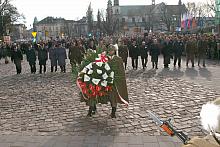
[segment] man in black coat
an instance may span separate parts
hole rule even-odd
[[[36,54],[35,49],[31,46],[33,45],[29,45],[28,49],[26,51],[27,60],[29,63],[31,71],[31,73],[36,73]]]
[[[150,47],[150,51],[152,66],[153,68],[158,69],[158,56],[160,55],[160,51],[159,44],[157,39],[154,39],[153,42]]]
[[[16,67],[17,74],[21,74],[22,67],[21,64],[22,59],[23,61],[23,56],[21,51],[22,50],[18,49],[17,45],[14,45],[12,48],[11,59],[12,63],[13,61]]]
[[[181,65],[181,57],[184,50],[184,45],[183,41],[179,38],[177,38],[177,39],[174,43],[174,68],[176,66],[177,60],[178,62],[178,66],[180,69]]]
[[[148,61],[148,48],[143,40],[141,47],[140,45],[140,53],[142,62],[142,66],[144,70],[146,66]]]
[[[164,59],[164,68],[169,68],[170,60],[172,57],[173,59],[172,54],[173,44],[172,40],[171,40],[167,37],[164,44],[163,45],[162,52]]]
[[[40,68],[40,72],[38,73],[42,74],[42,66],[44,66],[44,74],[46,71],[46,63],[48,59],[48,53],[44,46],[45,45],[41,45],[39,46],[38,57]]]
[[[138,67],[138,60],[139,52],[139,48],[135,40],[132,42],[132,44],[129,52],[131,59],[132,57],[132,65],[133,69],[137,69]]]

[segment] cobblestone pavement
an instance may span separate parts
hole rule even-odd
[[[23,70],[21,75],[15,75],[15,66],[11,63],[6,65],[0,60],[0,135],[8,135],[0,138],[18,138],[18,136],[53,136],[60,135],[74,136],[88,136],[92,135],[104,137],[108,135],[114,138],[116,137],[131,135],[134,137],[138,137],[137,140],[141,138],[141,142],[136,146],[145,146],[148,142],[144,142],[143,136],[148,136],[147,140],[152,136],[162,136],[166,135],[157,128],[151,119],[147,115],[147,110],[154,112],[164,119],[173,118],[173,125],[187,133],[191,136],[198,135],[203,136],[204,132],[201,128],[199,118],[199,114],[202,104],[214,99],[220,95],[219,91],[214,88],[220,85],[216,80],[219,78],[219,64],[208,63],[208,68],[200,68],[190,69],[181,68],[180,70],[172,68],[168,70],[161,69],[157,70],[152,70],[150,65],[146,70],[131,70],[130,65],[126,72],[130,103],[129,108],[119,105],[116,119],[111,119],[109,116],[111,110],[110,105],[98,105],[98,113],[91,118],[86,117],[88,109],[85,104],[80,102],[78,95],[78,89],[72,81],[70,72],[64,73],[52,73],[48,72],[45,74],[29,74],[30,70],[26,61],[22,62]],[[158,138],[156,142],[151,143],[155,146],[162,147],[161,142]],[[0,144],[7,145],[7,140],[0,139]],[[118,146],[133,146],[127,142]],[[168,142],[169,147],[175,146],[175,140],[170,146]],[[163,68],[161,62],[159,68]],[[70,71],[70,67],[68,63],[68,71]],[[142,135],[140,137],[132,135]],[[83,140],[85,144],[86,137]],[[95,141],[95,146],[98,144]]]

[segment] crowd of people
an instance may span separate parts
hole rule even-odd
[[[45,41],[41,41],[37,43],[15,43],[10,45],[5,43],[0,43],[0,59],[4,57],[6,65],[9,61],[9,57],[11,57],[11,61],[16,65],[17,74],[20,74],[22,67],[21,62],[23,59],[23,54],[26,54],[27,60],[29,62],[31,73],[36,73],[36,60],[38,59],[40,68],[39,73],[46,73],[46,68],[48,58],[51,62],[51,72],[57,71],[57,66],[60,66],[61,72],[66,72],[67,49],[69,50],[68,55],[71,65],[80,64],[84,57],[88,49],[95,50],[99,48],[106,50],[110,44],[118,44],[118,54],[123,60],[125,70],[127,67],[127,61],[128,57],[131,57],[131,62],[133,69],[138,69],[138,59],[141,58],[142,66],[144,70],[147,66],[148,60],[148,56],[151,56],[152,67],[158,70],[158,59],[159,55],[163,55],[163,60],[164,68],[168,68],[171,63],[171,59],[174,59],[173,65],[174,67],[178,66],[180,69],[181,65],[182,56],[186,56],[186,66],[188,67],[190,61],[193,68],[195,65],[195,58],[198,58],[198,66],[206,66],[205,59],[215,59],[220,60],[219,38],[213,35],[177,35],[155,34],[150,34],[140,37],[106,37],[98,39],[94,38],[81,38],[52,40]]]

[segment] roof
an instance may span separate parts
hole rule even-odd
[[[165,3],[160,3],[156,5],[134,5],[120,6],[120,15],[123,16],[143,16],[149,14],[153,12],[156,13],[160,13],[160,10],[162,6],[165,6]],[[185,6],[183,5],[166,5],[168,10],[169,11],[173,14],[179,15],[181,11],[180,11],[182,8],[182,12],[186,11]]]
[[[126,6],[120,6],[120,15],[125,16],[136,16],[141,15],[139,16],[144,15],[145,15],[145,14],[150,12],[150,9],[153,7],[150,5],[130,5]]]
[[[63,18],[57,18],[51,17],[47,17],[37,23],[38,24],[53,24],[63,22],[66,20]]]

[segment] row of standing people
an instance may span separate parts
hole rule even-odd
[[[50,47],[49,47],[44,44],[33,45],[29,44],[26,49],[25,52],[27,59],[28,62],[30,66],[31,73],[36,73],[36,62],[38,58],[40,70],[39,71],[40,74],[45,73],[47,69],[47,60],[50,59],[51,67],[51,72],[57,71],[57,66],[59,65],[61,69],[61,72],[66,72],[66,63],[65,59],[67,59],[66,48],[62,47],[63,46],[59,43]],[[14,44],[11,48],[11,61],[15,64],[16,68],[17,74],[21,74],[22,68],[23,53],[22,52],[18,45]]]
[[[161,53],[163,56],[163,60],[164,68],[168,68],[170,63],[171,63],[171,59],[174,59],[174,64],[173,62],[174,68],[177,64],[179,68],[180,66],[181,68],[181,62],[183,54],[187,55],[186,56],[186,64],[187,68],[190,60],[193,68],[195,66],[194,63],[195,57],[199,58],[198,59],[198,66],[200,66],[202,60],[202,66],[206,66],[205,62],[206,58],[207,58],[209,45],[207,40],[204,36],[199,38],[197,38],[193,36],[192,36],[187,39],[188,40],[183,40],[181,37],[173,39],[169,37],[164,38],[163,40],[158,38],[151,38],[143,39],[141,43],[140,41],[134,39],[126,40],[119,39],[118,41],[119,45],[119,56],[121,56],[122,57],[125,64],[125,68],[126,68],[127,62],[127,57],[131,57],[132,61],[132,65],[133,69],[137,69],[138,67],[138,59],[140,55],[142,62],[142,67],[145,69],[148,61],[148,54],[151,55],[151,59],[153,68],[158,68],[157,63],[158,65],[158,57]]]

